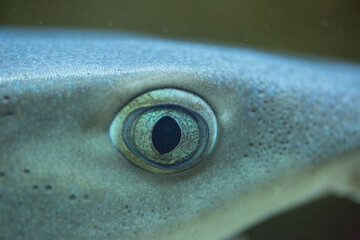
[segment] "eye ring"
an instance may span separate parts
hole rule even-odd
[[[214,113],[208,104],[201,98],[191,93],[175,89],[161,89],[145,93],[135,98],[122,108],[113,121],[110,127],[110,137],[115,147],[133,164],[145,170],[156,173],[174,173],[186,170],[200,162],[204,158],[208,157],[215,145],[217,134],[217,121]],[[155,126],[163,124],[161,122],[175,126],[174,129],[179,131],[170,139],[173,140],[163,153],[159,146],[157,148],[154,136]]]

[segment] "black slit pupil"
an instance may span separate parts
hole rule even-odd
[[[171,152],[180,142],[181,138],[181,131],[180,127],[177,122],[173,118],[168,116],[165,116],[158,120],[153,129],[152,134],[152,141],[155,148],[161,155]]]

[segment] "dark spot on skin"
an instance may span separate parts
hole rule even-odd
[[[254,143],[249,143],[250,147],[254,146]]]
[[[144,217],[144,214],[141,214],[141,217]]]
[[[30,170],[28,169],[24,169],[24,173],[25,173],[29,174],[30,172]]]
[[[46,185],[45,188],[47,190],[51,190],[52,188],[52,186],[50,185]]]
[[[137,231],[132,232],[135,234],[137,234]]]
[[[111,235],[111,233],[109,233],[106,235],[110,237]]]
[[[257,109],[253,108],[249,111],[254,112],[256,112],[256,110]]]
[[[38,189],[38,186],[37,185],[33,185],[33,189]]]
[[[128,209],[130,207],[127,205],[125,205],[125,208]]]
[[[5,173],[4,172],[0,172],[0,177],[4,177],[5,175]]]
[[[262,146],[262,144],[263,143],[259,142],[259,146]]]
[[[12,116],[14,114],[11,112],[6,112],[2,114],[5,116]]]
[[[69,200],[75,200],[76,199],[76,195],[74,194],[72,194],[69,196]]]
[[[247,158],[248,156],[248,154],[244,154],[244,157]]]
[[[10,97],[6,95],[2,98],[5,100],[9,100],[10,98]]]
[[[89,199],[89,198],[88,194],[84,194],[83,198],[85,199]]]

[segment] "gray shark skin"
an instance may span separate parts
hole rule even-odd
[[[336,61],[316,61],[276,55],[251,50],[133,36],[116,33],[53,30],[15,29],[3,28],[0,34],[0,239],[220,239],[228,237],[280,212],[328,194],[337,194],[359,199],[360,148],[360,65]],[[218,136],[215,148],[210,157],[185,172],[168,175],[154,174],[135,167],[116,150],[109,137],[110,124],[122,107],[134,98],[148,91],[163,88],[176,88],[196,94],[208,102],[216,114],[218,125]]]

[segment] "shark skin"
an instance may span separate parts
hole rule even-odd
[[[331,194],[336,194],[358,200],[360,188],[360,64],[332,60],[326,61],[271,54],[252,50],[160,39],[119,33],[91,31],[22,29],[2,28],[0,35],[0,239],[222,239],[244,230],[274,215],[312,200]],[[116,150],[109,137],[109,127],[119,110],[136,97],[148,91],[164,88],[174,88],[194,93],[206,101],[214,111],[218,122],[218,136],[214,150],[209,157],[187,171],[167,175],[150,173],[134,166]]]

